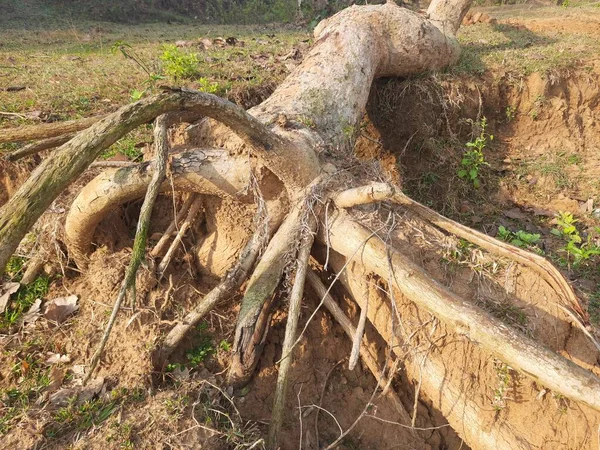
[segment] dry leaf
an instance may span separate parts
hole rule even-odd
[[[59,389],[63,382],[65,375],[65,370],[54,365],[50,372],[50,383],[45,390],[51,393]]]
[[[169,374],[175,379],[178,380],[185,380],[189,379],[190,373],[190,369],[186,367],[178,366]]]
[[[104,386],[104,381],[105,381],[104,377],[100,377],[89,382],[86,386],[81,388],[81,390],[77,399],[77,404],[82,404],[100,394]]]
[[[71,370],[75,379],[81,379],[84,377],[85,373],[85,365],[79,364],[81,365],[76,365],[72,366]]]
[[[41,316],[40,309],[41,303],[41,299],[37,298],[35,301],[27,312],[21,317],[20,322],[22,324],[27,324],[32,323],[38,320]]]
[[[504,211],[503,214],[507,217],[514,219],[520,220],[528,218],[527,214],[523,213],[519,208],[512,208],[514,209]]]
[[[72,398],[77,396],[77,392],[76,389],[70,388],[65,388],[57,391],[50,395],[49,400],[50,404],[57,406],[67,406]]]
[[[62,363],[67,363],[71,361],[70,356],[67,354],[62,355],[58,353],[48,353],[49,357],[45,362],[45,363],[50,365]]]
[[[49,301],[46,305],[44,316],[47,320],[60,324],[71,314],[80,308],[78,304],[77,305],[78,298],[75,294],[67,297],[60,297]]]
[[[17,291],[20,287],[20,283],[16,282],[7,282],[0,287],[0,313],[3,313],[5,310],[11,295]]]

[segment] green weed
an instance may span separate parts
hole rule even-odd
[[[509,122],[511,122],[516,116],[516,107],[512,105],[510,105],[506,107],[505,112],[506,121]]]
[[[493,408],[497,411],[504,409],[507,405],[508,396],[507,395],[510,390],[510,384],[511,380],[510,367],[499,361],[494,361],[494,368],[496,372],[496,377],[497,383],[492,401]]]
[[[576,266],[586,261],[595,256],[600,255],[600,247],[597,246],[590,235],[584,241],[575,224],[579,221],[569,212],[559,212],[559,216],[557,219],[558,228],[551,230],[552,234],[562,238],[566,241],[566,245],[561,250],[566,253],[568,259],[573,259],[573,264]],[[600,228],[595,231],[600,233]]]
[[[600,324],[600,284],[594,293],[591,294],[588,307],[588,312],[590,315],[590,319],[596,324]]]
[[[70,431],[85,431],[103,422],[119,409],[121,403],[121,399],[117,393],[111,400],[105,400],[97,399],[88,401],[79,406],[72,402],[68,406],[58,409],[54,415],[52,424],[45,432],[46,437],[56,437],[64,434]]]
[[[486,133],[487,121],[484,116],[479,123],[480,132],[478,136],[471,141],[466,143],[467,148],[463,155],[461,162],[461,167],[457,172],[459,178],[470,181],[476,189],[480,187],[480,172],[483,166],[489,166],[485,159],[483,151],[485,148],[489,140],[493,140],[494,136]]]
[[[195,78],[198,74],[198,68],[199,60],[197,54],[183,51],[174,45],[163,45],[163,53],[161,54],[160,59],[163,63],[163,69],[165,74],[176,80]]]
[[[100,159],[109,159],[119,154],[126,156],[130,160],[134,162],[138,162],[142,160],[143,155],[142,148],[138,144],[138,138],[142,138],[144,136],[143,129],[140,128],[134,132],[126,135],[101,154]]]
[[[5,311],[0,317],[0,330],[8,330],[18,322],[21,317],[31,306],[38,298],[41,299],[47,294],[49,288],[50,280],[48,276],[40,276],[28,285],[22,285],[18,291],[13,295]]]
[[[540,240],[541,235],[539,234],[528,233],[522,230],[520,230],[513,232],[509,230],[503,226],[499,226],[498,231],[497,237],[502,240],[518,247],[526,249],[535,247],[536,251],[541,251],[537,245]]]

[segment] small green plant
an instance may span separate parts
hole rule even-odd
[[[198,86],[198,90],[208,93],[214,94],[218,92],[220,87],[218,83],[209,81],[209,80],[201,76],[198,80],[199,85]]]
[[[13,294],[12,298],[3,314],[0,317],[0,330],[6,330],[17,323],[21,317],[35,302],[38,298],[42,298],[47,294],[49,287],[50,279],[45,276],[40,276],[28,285],[22,285],[17,292]]]
[[[309,128],[316,128],[316,124],[314,120],[311,117],[303,115],[297,118],[298,122]]]
[[[201,364],[204,360],[215,352],[215,349],[211,338],[207,336],[202,336],[199,340],[199,344],[195,347],[187,352],[186,353],[186,357],[193,368]]]
[[[160,57],[163,64],[164,73],[177,80],[180,79],[188,79],[196,77],[198,75],[198,71],[197,67],[199,62],[198,56],[194,53],[184,52],[174,45],[165,45],[163,48],[163,52]]]
[[[134,135],[129,134],[122,138],[102,153],[100,156],[101,159],[109,159],[113,157],[119,153],[125,156],[132,161],[141,161],[143,155],[142,148],[137,145],[137,140]]]
[[[219,349],[225,352],[230,352],[232,348],[232,344],[225,340],[221,340],[219,343]]]
[[[5,271],[12,281],[20,281],[22,277],[25,260],[25,258],[13,255],[9,260],[6,267]]]
[[[539,234],[528,233],[522,230],[520,230],[513,232],[509,230],[503,226],[499,226],[498,231],[497,237],[502,240],[518,247],[522,248],[526,248],[535,247],[540,240],[541,235]]]
[[[600,248],[593,242],[591,234],[585,240],[582,238],[575,224],[579,221],[575,218],[571,212],[560,212],[557,221],[558,228],[551,230],[552,234],[561,237],[566,241],[566,245],[561,250],[567,253],[568,257],[573,257],[573,265],[578,265],[583,262],[588,260],[593,257],[600,255]]]
[[[532,120],[536,120],[539,116],[541,110],[546,102],[546,98],[542,95],[538,95],[535,100],[534,103],[533,108],[530,110],[529,115],[532,119]]]
[[[134,102],[139,100],[144,96],[145,92],[146,91],[135,89],[133,89],[130,96],[132,101],[134,101]]]
[[[516,116],[516,107],[512,105],[508,105],[510,106],[507,106],[505,112],[506,120],[507,122],[511,122]]]
[[[166,410],[169,415],[173,416],[173,419],[177,420],[182,417],[184,412],[186,408],[189,403],[189,398],[186,394],[181,396],[177,395],[172,398],[165,400],[164,404]]]
[[[488,143],[488,139],[493,140],[494,136],[486,133],[487,121],[484,116],[479,123],[480,133],[476,138],[471,141],[466,143],[467,148],[463,155],[461,162],[461,167],[456,174],[462,179],[469,180],[475,188],[480,188],[480,172],[482,167],[489,166],[485,159],[483,151]]]

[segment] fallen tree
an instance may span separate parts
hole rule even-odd
[[[57,196],[85,170],[106,147],[137,126],[166,113],[181,112],[189,122],[209,116],[188,131],[189,150],[170,156],[169,179],[162,188],[189,191],[206,198],[206,212],[218,207],[215,197],[237,203],[246,212],[256,210],[255,201],[262,202],[259,216],[266,215],[268,231],[258,224],[253,236],[242,236],[234,231],[213,232],[196,251],[199,261],[209,271],[225,279],[167,338],[164,346],[157,349],[157,365],[161,367],[187,330],[234,289],[247,281],[237,324],[229,380],[235,387],[247,383],[256,367],[269,328],[270,316],[282,278],[296,264],[306,265],[314,218],[321,224],[318,239],[339,255],[331,264],[385,341],[406,338],[391,327],[395,299],[382,299],[367,308],[360,287],[362,275],[349,270],[349,263],[388,280],[388,286],[441,320],[447,328],[476,343],[481,349],[542,385],[590,409],[600,412],[600,379],[559,354],[548,349],[440,285],[395,249],[390,250],[344,209],[371,201],[390,201],[411,208],[429,222],[495,253],[532,267],[556,290],[576,325],[585,330],[586,317],[567,281],[547,262],[481,234],[473,233],[402,196],[394,187],[340,191],[367,183],[363,175],[351,171],[354,160],[347,138],[349,130],[357,130],[375,77],[408,76],[446,67],[457,61],[460,48],[454,36],[471,0],[434,0],[424,16],[390,4],[349,8],[321,23],[315,30],[315,44],[305,59],[265,102],[247,111],[217,97],[176,87],[123,108],[111,115],[49,131],[28,129],[0,135],[0,141],[55,137],[83,129],[46,159],[0,211],[0,269],[4,267],[26,233]],[[82,271],[86,268],[95,229],[108,212],[123,203],[143,196],[152,178],[154,162],[104,172],[88,184],[74,200],[65,225],[68,253]],[[433,357],[427,360],[420,393],[439,402],[443,415],[472,448],[529,448],[523,423],[507,422],[490,431],[477,412],[480,406],[467,397],[453,380],[445,378],[443,363]],[[293,358],[296,326],[289,327],[284,358]],[[275,447],[282,405],[275,406],[271,442]],[[292,290],[296,307],[304,282],[296,277],[300,292]],[[220,228],[216,217],[205,214],[213,230]],[[286,379],[280,380],[279,403],[285,391]],[[295,266],[302,279],[306,268]],[[253,185],[256,195],[250,195],[247,187]],[[465,433],[465,425],[479,433]],[[333,199],[334,206],[321,207]]]

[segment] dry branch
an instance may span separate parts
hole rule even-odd
[[[196,194],[190,194],[184,203],[174,219],[166,230],[150,253],[150,256],[154,258],[161,254],[168,241],[172,236],[175,230],[178,229],[178,224],[183,220],[187,213],[191,205],[196,199]]]
[[[183,237],[195,219],[202,206],[202,197],[196,197],[189,209],[186,217],[167,252],[161,262],[158,266],[157,271],[159,278],[163,275],[166,269],[170,263],[173,256],[182,241]]]
[[[95,124],[106,117],[104,114],[92,117],[76,120],[35,125],[25,126],[17,128],[0,130],[0,143],[17,142],[21,142],[41,139],[45,139],[57,137],[77,132],[88,128]]]

